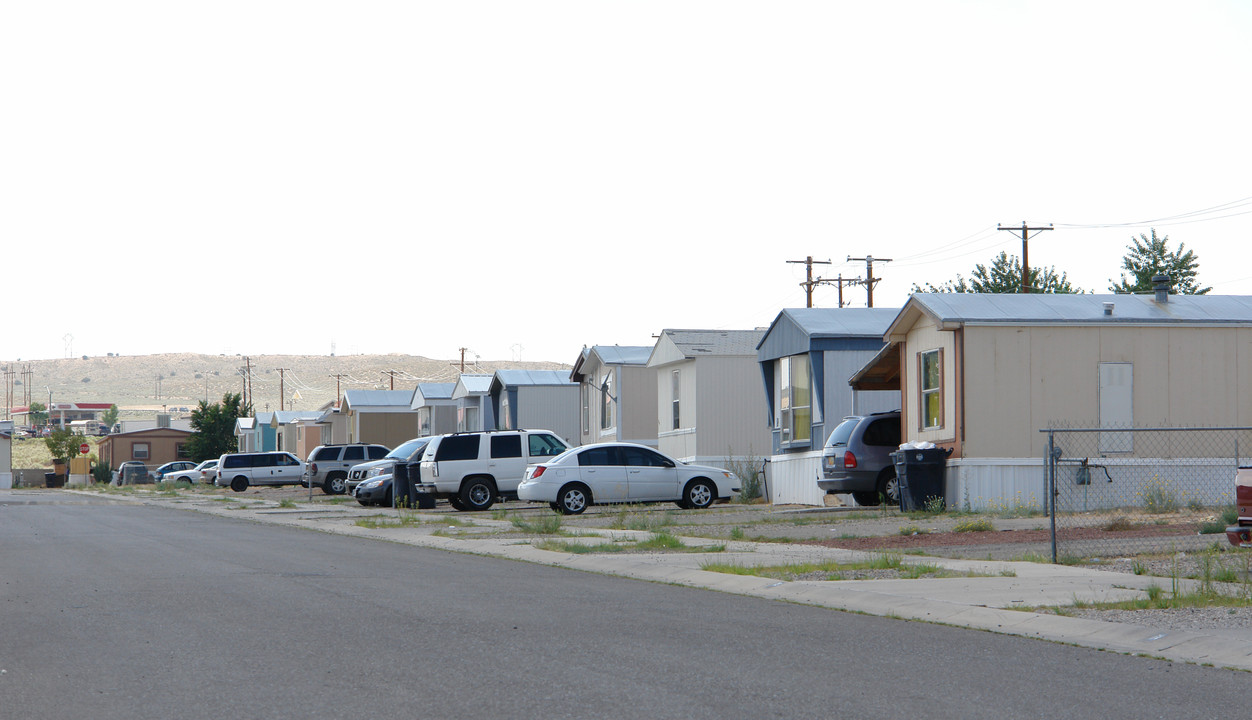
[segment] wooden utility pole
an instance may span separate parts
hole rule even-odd
[[[1023,221],[1020,228],[1016,227],[997,226],[997,230],[1016,233],[1020,232],[1022,241],[1021,293],[1031,293],[1031,288],[1029,277],[1028,242],[1032,232],[1037,235],[1039,232],[1053,230],[1052,223],[1045,227],[1029,227],[1027,223]]]
[[[855,258],[848,256],[846,261],[865,261],[867,270],[865,280],[863,281],[867,288],[867,307],[873,308],[873,291],[876,284],[881,278],[874,277],[873,272],[873,264],[875,261],[880,262],[891,262],[893,259],[885,258],[875,258],[872,256],[868,256],[861,258]]]
[[[813,264],[831,264],[831,261],[815,261],[811,256],[807,256],[805,260],[801,260],[785,261],[790,264],[798,264],[802,263],[806,265],[806,281],[799,284],[805,288],[806,296],[806,308],[813,308],[813,288],[822,281],[819,277],[816,281],[813,277]]]
[[[285,410],[285,370],[288,368],[275,368],[280,374],[280,412]]]
[[[400,371],[390,370],[386,370],[381,372],[382,374],[390,376],[390,389],[393,390],[395,389],[395,379],[396,375],[401,374]]]
[[[328,377],[333,377],[336,381],[336,389],[335,402],[337,406],[341,397],[340,392],[340,382],[343,377],[348,377],[346,374],[332,374]]]

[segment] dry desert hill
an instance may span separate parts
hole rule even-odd
[[[200,400],[219,401],[225,393],[241,393],[250,366],[251,392],[255,411],[273,411],[282,408],[289,410],[315,410],[353,389],[380,389],[413,390],[418,382],[455,382],[461,371],[460,361],[398,354],[329,356],[267,355],[252,356],[170,353],[139,356],[115,356],[0,362],[0,370],[6,371],[6,406],[24,406],[30,401],[113,403],[123,410],[123,417],[137,417],[165,410],[181,414],[181,408],[193,409]],[[466,373],[491,373],[498,369],[546,369],[569,370],[571,366],[553,362],[479,361],[465,366]]]

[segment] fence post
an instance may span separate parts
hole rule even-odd
[[[1051,543],[1052,563],[1056,564],[1058,559],[1057,548],[1056,513],[1056,457],[1054,437],[1054,430],[1049,429],[1048,434],[1047,467],[1045,475],[1047,487],[1051,534]]]

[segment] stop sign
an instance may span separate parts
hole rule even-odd
[[[90,444],[84,443],[79,446],[80,454],[88,454],[90,450]]]

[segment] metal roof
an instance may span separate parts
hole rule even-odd
[[[1090,323],[1099,324],[1142,323],[1213,324],[1252,324],[1252,296],[1170,295],[1166,303],[1158,304],[1152,295],[1107,294],[988,294],[944,293],[917,293],[909,300],[943,323],[1037,323],[1060,324]],[[1112,303],[1112,314],[1105,315],[1105,303]]]
[[[401,406],[408,410],[412,396],[412,390],[349,390],[344,392],[344,403],[351,407],[375,406],[373,407]]]
[[[780,321],[785,318],[810,337],[882,337],[900,311],[895,308],[789,308],[780,312],[762,338],[762,342]]]
[[[604,365],[618,364],[623,365],[646,365],[654,346],[630,346],[608,345],[596,345],[591,348],[599,357]]]
[[[568,371],[548,370],[535,370],[514,369],[510,370],[497,370],[495,376],[501,384],[506,386],[529,385],[535,386],[544,385],[576,385],[570,379]]]
[[[440,383],[426,382],[428,383],[418,383],[417,388],[425,399],[450,399],[456,383]]]
[[[765,329],[739,330],[665,329],[663,333],[687,359],[704,356],[726,356],[755,355],[757,346],[765,334]]]
[[[491,382],[494,375],[484,374],[460,374],[457,384],[465,388],[466,394],[487,394],[490,390]]]

